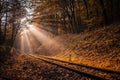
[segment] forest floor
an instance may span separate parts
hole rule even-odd
[[[43,44],[43,46],[40,46],[37,52],[38,54],[47,55],[51,55],[52,58],[54,58],[62,60],[74,62],[79,64],[83,64],[91,66],[95,66],[96,67],[108,69],[118,71],[120,71],[120,37],[120,25],[119,23],[117,24],[113,24],[109,26],[99,27],[101,28],[96,28],[92,30],[87,30],[79,34],[69,34],[58,36],[53,39],[52,38],[53,42],[57,42],[55,44],[51,43],[46,45],[47,44]]]
[[[35,58],[28,56],[26,55],[28,54],[18,54],[14,55],[8,58],[4,63],[0,64],[0,80],[90,80],[89,78],[85,77],[82,76],[76,73],[74,73],[68,70],[58,67],[55,65],[50,64],[40,60],[36,60]]]
[[[92,30],[86,30],[86,31],[79,34],[68,34],[59,36],[52,39],[52,40],[54,43],[47,44],[43,44],[43,46],[40,46],[36,54],[48,55],[53,58],[59,59],[62,60],[74,62],[79,64],[83,64],[96,67],[108,69],[116,71],[120,71],[120,28],[120,24],[112,24],[114,25],[106,26],[101,28],[97,28]],[[6,54],[5,55],[1,53],[2,52],[4,52],[5,48],[0,46],[0,80],[83,80],[81,79],[86,80],[84,77],[82,78],[78,75],[66,70],[59,68],[55,68],[57,67],[52,65],[42,62],[44,61],[38,61],[23,54],[10,54],[7,56],[5,56],[9,54],[7,52],[5,52]]]

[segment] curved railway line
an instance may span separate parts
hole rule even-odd
[[[91,78],[93,80],[120,80],[120,72],[119,71],[115,71],[104,69],[94,67],[81,64],[74,63],[66,61],[56,59],[44,56],[42,56],[38,55],[40,56],[32,54],[28,54],[28,56],[32,57],[38,60],[41,60],[50,64],[55,65],[58,67],[60,67],[64,69],[66,69],[73,72],[84,76],[87,77]]]

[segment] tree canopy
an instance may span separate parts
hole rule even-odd
[[[22,25],[21,22],[22,18],[26,17],[27,16],[32,16],[32,20],[29,22],[34,22],[39,24],[44,26],[41,26],[41,28],[45,30],[54,34],[55,35],[69,33],[79,33],[83,31],[85,29],[90,29],[99,26],[108,25],[114,22],[116,22],[120,20],[120,0],[0,0],[0,44],[5,44],[12,45],[14,41],[17,34]],[[29,9],[32,10],[34,10],[33,14],[27,14],[29,13]]]

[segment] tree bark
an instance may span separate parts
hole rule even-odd
[[[104,19],[104,22],[107,26],[108,22],[108,18],[104,4],[104,1],[103,0],[99,0],[101,8],[102,8],[102,15]]]
[[[83,0],[83,1],[85,5],[86,11],[87,19],[89,19],[89,14],[88,5],[86,0]]]

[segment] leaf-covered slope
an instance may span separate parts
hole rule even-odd
[[[66,60],[69,60],[71,54],[71,58],[73,62],[75,62],[89,65],[98,67],[102,67],[119,70],[120,68],[119,61],[120,63],[120,24],[111,24],[113,25],[103,27],[101,28],[97,28],[91,31],[87,30],[84,32],[80,34],[68,34],[59,36],[54,38],[53,41],[54,41],[58,42],[55,44],[44,45],[39,48],[38,52],[39,54],[48,55],[54,55],[54,59],[55,58]]]

